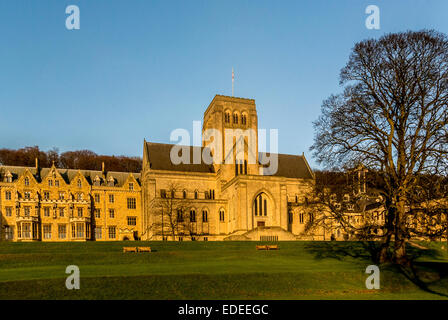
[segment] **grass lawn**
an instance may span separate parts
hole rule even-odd
[[[353,242],[279,242],[280,251],[255,251],[256,242],[141,242],[31,243],[20,243],[0,242],[0,299],[448,299],[448,256],[439,243],[425,243],[431,250],[412,251],[418,255],[417,262],[421,283],[417,286],[393,266],[381,266],[381,290],[367,290],[365,286],[365,269],[371,263],[362,243]],[[66,290],[65,285],[65,270],[68,265],[76,265],[80,268],[81,290]],[[157,251],[149,253],[122,253],[122,246],[150,246]]]

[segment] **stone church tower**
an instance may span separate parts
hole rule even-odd
[[[203,146],[206,147],[210,141],[207,134],[207,130],[216,130],[220,133],[217,138],[221,140],[219,144],[220,148],[218,160],[224,163],[224,165],[215,165],[216,172],[221,171],[220,177],[223,182],[227,181],[240,174],[244,174],[255,175],[259,174],[258,155],[258,121],[255,100],[222,96],[215,96],[204,114],[203,128],[202,131]]]

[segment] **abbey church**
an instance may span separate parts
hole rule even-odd
[[[1,240],[24,241],[61,241],[166,240],[183,241],[244,240],[269,241],[302,239],[306,223],[310,217],[304,208],[313,187],[314,176],[304,155],[270,154],[258,152],[258,118],[255,100],[216,95],[204,113],[201,147],[188,147],[144,141],[142,171],[137,173],[110,172],[104,167],[99,171],[39,167],[38,163],[33,167],[0,166],[0,236]],[[173,156],[192,160],[187,162],[173,161]],[[323,239],[323,235],[313,234],[312,239]],[[218,154],[223,161],[212,161]],[[214,139],[210,139],[209,131],[215,132]],[[215,141],[214,148],[209,147],[210,140]],[[237,132],[237,135],[227,135],[227,131]],[[275,161],[274,170],[267,164]]]

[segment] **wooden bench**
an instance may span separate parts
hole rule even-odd
[[[279,250],[279,249],[278,245],[257,245],[256,248],[258,250]]]
[[[138,252],[151,252],[151,247],[138,247]]]
[[[128,252],[138,252],[137,249],[137,247],[123,247],[123,253]]]

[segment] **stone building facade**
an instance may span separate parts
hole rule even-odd
[[[306,212],[306,204],[313,187],[314,175],[303,155],[270,154],[258,152],[258,117],[255,100],[216,95],[204,113],[201,147],[169,145],[144,141],[142,173],[107,172],[104,168],[100,171],[48,168],[0,166],[0,200],[1,238],[8,240],[48,241],[125,240],[200,240],[302,240],[306,222],[313,217]],[[306,239],[323,239],[324,235],[317,232]],[[191,163],[173,161],[173,156],[189,159]],[[216,143],[210,147],[211,140]]]
[[[138,239],[141,222],[141,190],[139,173],[106,172],[103,167],[102,171],[58,169],[54,165],[50,168],[40,168],[36,160],[36,167],[30,167],[0,166],[0,236],[2,240],[23,241],[78,241],[95,240],[99,241],[120,240],[131,240]]]
[[[182,147],[178,152],[194,163],[188,164],[173,164],[172,155],[173,145],[144,142],[142,178],[143,224],[143,238],[155,240],[295,240],[300,238],[309,217],[305,210],[306,197],[312,192],[314,176],[304,156],[280,154],[276,155],[277,160],[276,171],[267,167],[265,159],[274,155],[258,152],[258,116],[254,100],[216,95],[204,113],[201,147]],[[212,148],[208,145],[209,129],[217,130],[219,134],[213,138],[222,140]],[[204,154],[212,156],[220,154],[218,161],[206,162]],[[224,132],[230,128],[234,134],[228,135]],[[312,238],[321,239],[323,235],[315,234]]]

